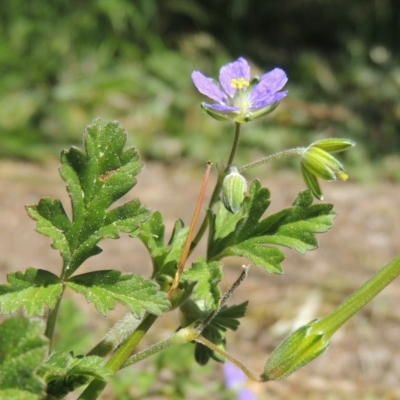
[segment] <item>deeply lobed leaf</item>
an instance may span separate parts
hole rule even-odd
[[[118,238],[121,231],[135,235],[141,224],[148,219],[150,212],[140,204],[139,200],[134,200],[116,208],[109,209],[112,204],[128,192],[136,183],[136,176],[142,169],[138,154],[134,148],[123,149],[126,143],[126,133],[117,122],[106,123],[97,118],[93,124],[86,129],[84,137],[85,151],[72,147],[69,151],[62,151],[60,174],[66,182],[72,205],[72,221],[68,217],[60,200],[42,199],[37,206],[28,206],[27,211],[32,218],[37,221],[37,231],[53,239],[53,248],[60,250],[63,260],[63,270],[62,277],[67,279],[88,258],[102,252],[97,245],[103,238]]]
[[[29,268],[24,272],[17,272],[8,274],[7,278],[9,283],[5,285],[0,285],[0,311],[5,314],[12,313],[22,307],[28,315],[43,315],[45,306],[53,308],[62,291],[62,284],[58,277],[50,272],[39,269]]]
[[[177,263],[183,250],[188,232],[188,228],[184,226],[181,220],[176,221],[169,243],[165,244],[165,225],[164,225],[161,213],[157,211],[151,214],[150,218],[146,222],[142,224],[138,236],[148,250],[152,259],[153,265],[153,275],[158,281],[164,277],[170,277],[174,276],[177,267]]]
[[[197,282],[194,288],[194,296],[195,300],[203,300],[206,309],[216,309],[218,308],[221,295],[221,291],[218,285],[222,278],[222,262],[213,262],[207,263],[204,258],[201,258],[193,264],[191,268],[186,270],[183,275],[183,280],[193,281]]]
[[[144,279],[141,275],[125,274],[115,270],[108,270],[106,271],[97,271],[75,276],[68,280],[66,284],[76,292],[84,294],[88,302],[93,302],[97,310],[103,315],[107,315],[109,311],[115,308],[115,301],[125,304],[138,319],[146,312],[159,315],[170,308],[170,304],[168,300],[165,292],[160,291],[159,286],[153,281]]]
[[[261,186],[260,181],[256,180],[251,184],[250,194],[246,199],[239,215],[231,217],[219,209],[215,215],[209,214],[210,226],[209,249],[208,260],[217,260],[230,255],[235,255],[245,257],[272,273],[283,273],[281,262],[285,259],[282,251],[270,245],[279,245],[291,248],[303,253],[316,248],[318,244],[315,234],[324,232],[333,226],[333,220],[336,215],[331,204],[312,204],[313,198],[309,191],[301,192],[291,207],[283,210],[266,218],[260,219],[270,204],[269,191]]]

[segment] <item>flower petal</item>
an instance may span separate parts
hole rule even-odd
[[[239,391],[237,399],[240,400],[256,400],[256,396],[254,392],[248,388],[244,387]]]
[[[250,94],[250,98],[253,103],[260,102],[266,98],[279,91],[286,83],[288,79],[285,72],[282,69],[276,68],[271,71],[263,75],[262,76],[259,83],[255,85]]]
[[[233,62],[227,64],[220,69],[219,81],[220,81],[222,87],[226,93],[232,97],[236,94],[236,88],[231,87],[232,79],[237,79],[242,78],[249,82],[250,78],[250,66],[244,58],[240,57],[240,58]]]
[[[283,99],[287,95],[288,91],[284,91],[273,94],[266,95],[266,97],[260,100],[253,103],[251,109],[250,107],[250,111],[254,111],[268,106],[277,102]]]
[[[214,104],[202,103],[203,107],[204,107],[216,110],[222,112],[235,112],[240,110],[240,108],[238,107],[230,106],[222,104]]]
[[[225,383],[227,387],[227,388],[231,389],[236,387],[246,382],[247,378],[243,371],[236,366],[232,363],[231,362],[227,362],[223,364],[224,374],[225,372]]]
[[[207,77],[198,71],[193,71],[191,76],[194,83],[199,92],[208,97],[216,101],[221,102],[226,102],[227,98],[226,94],[220,88],[212,79]]]

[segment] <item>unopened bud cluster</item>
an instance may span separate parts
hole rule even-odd
[[[307,186],[312,192],[315,197],[322,201],[323,197],[317,178],[320,178],[328,181],[332,181],[338,178],[345,181],[348,177],[341,162],[331,155],[330,153],[340,152],[356,145],[353,141],[347,139],[337,138],[331,138],[314,142],[309,147],[304,150],[302,157],[301,168],[304,180]]]

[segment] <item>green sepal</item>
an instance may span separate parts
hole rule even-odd
[[[236,167],[232,166],[229,172],[225,177],[222,184],[222,200],[227,210],[234,214],[235,214],[239,211],[241,207],[246,194],[247,188],[247,182],[245,178],[239,173]]]
[[[11,273],[7,275],[8,284],[0,285],[0,309],[3,314],[13,313],[22,307],[29,316],[36,315],[43,316],[46,307],[53,309],[62,291],[62,284],[59,278],[51,272],[44,270],[32,268],[28,268],[25,272],[19,272]]]
[[[262,376],[263,380],[275,380],[284,378],[313,360],[324,352],[329,346],[329,339],[323,332],[314,330],[312,325],[316,322],[312,322],[304,326],[294,332],[275,349],[268,359],[265,366],[263,375]]]
[[[328,181],[332,181],[336,180],[337,173],[344,171],[343,165],[336,159],[328,153],[321,149],[317,147],[309,147],[303,155],[302,164],[306,170],[307,170],[313,175],[320,178]]]
[[[280,101],[274,103],[263,108],[257,110],[253,112],[250,111],[245,114],[239,113],[241,112],[220,111],[206,106],[205,103],[201,103],[201,108],[209,115],[215,119],[219,121],[232,121],[238,123],[245,123],[264,116],[270,113],[276,109],[279,105]]]
[[[312,174],[301,164],[301,170],[304,181],[307,187],[311,192],[314,196],[317,199],[322,201],[324,198],[323,194],[318,181],[316,177]]]
[[[344,151],[350,148],[351,147],[353,147],[357,144],[353,141],[345,138],[329,138],[320,140],[313,142],[310,146],[317,147],[329,153],[334,153]]]

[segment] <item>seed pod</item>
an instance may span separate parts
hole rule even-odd
[[[235,214],[240,210],[246,194],[247,188],[247,182],[245,178],[241,175],[236,167],[232,166],[229,171],[229,174],[225,177],[223,181],[222,194],[222,199],[225,206],[227,210],[234,214]]]

